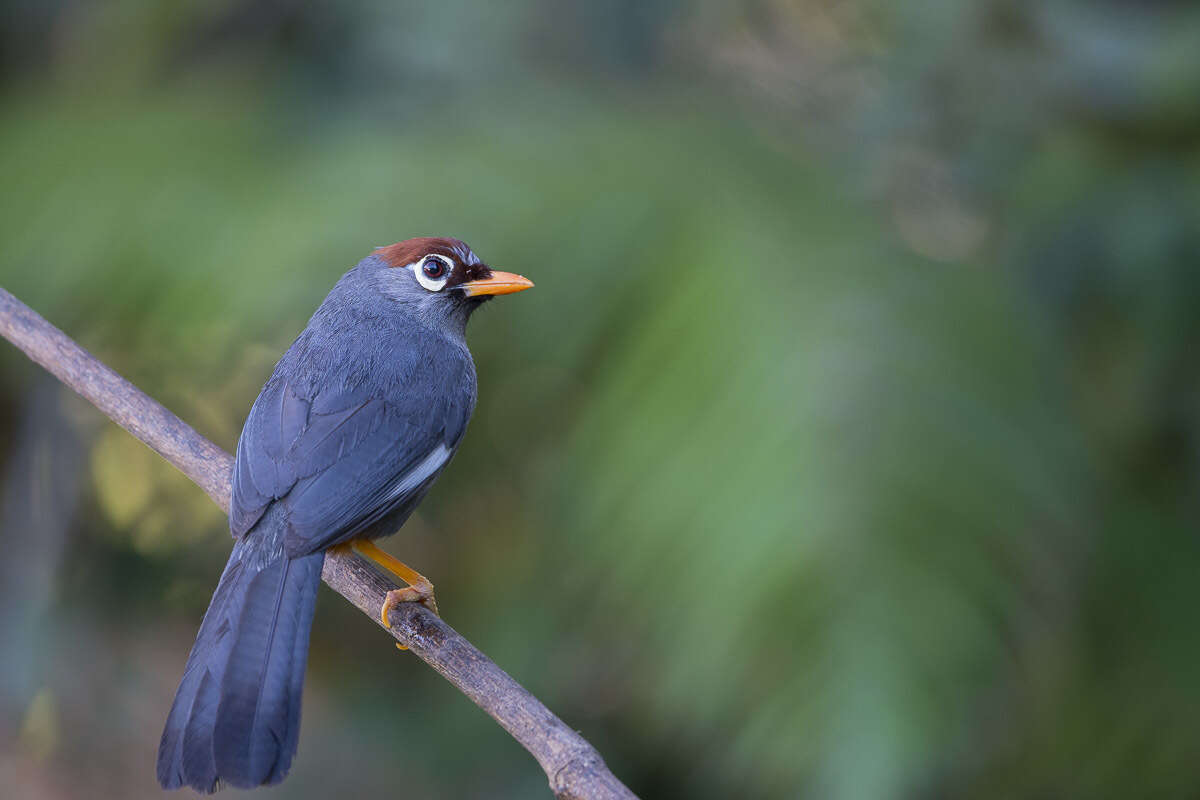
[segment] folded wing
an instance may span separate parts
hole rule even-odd
[[[412,510],[453,454],[463,434],[474,403],[474,378],[469,361],[449,347],[436,359],[427,351],[398,357],[383,375],[364,370],[361,364],[325,365],[319,381],[283,380],[278,369],[255,402],[239,440],[230,517],[232,534],[238,538],[250,532],[272,502],[280,503],[286,523],[282,541],[288,555],[294,557],[349,540],[386,516]]]

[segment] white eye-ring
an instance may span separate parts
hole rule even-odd
[[[413,264],[413,274],[420,285],[428,291],[437,292],[444,288],[453,268],[453,264],[450,259],[444,256],[433,254],[429,254]]]

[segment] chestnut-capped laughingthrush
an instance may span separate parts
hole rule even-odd
[[[238,442],[229,519],[235,543],[196,638],[162,736],[158,757],[158,779],[166,789],[186,785],[210,793],[221,783],[243,788],[276,783],[286,776],[297,747],[302,690],[314,604],[327,549],[347,544],[386,566],[410,587],[390,592],[382,616],[397,602],[422,601],[435,610],[431,583],[369,542],[395,532],[413,511],[458,448],[476,400],[476,375],[464,335],[469,316],[484,300],[533,286],[525,277],[490,269],[461,241],[450,238],[417,238],[380,248],[349,270],[337,283],[281,359],[253,405]]]

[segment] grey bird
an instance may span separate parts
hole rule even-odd
[[[375,548],[369,540],[397,531],[456,452],[476,402],[476,372],[464,338],[470,313],[491,296],[521,291],[534,285],[522,276],[490,269],[462,240],[425,236],[378,249],[342,276],[275,368],[252,407],[238,442],[229,519],[235,542],[192,649],[160,742],[157,773],[163,788],[187,786],[208,794],[224,784],[245,788],[277,783],[286,776],[297,748],[302,691],[314,605],[326,550],[348,543],[392,569],[411,586],[390,593],[382,616],[397,602],[418,601],[433,607],[433,587],[424,577]]]

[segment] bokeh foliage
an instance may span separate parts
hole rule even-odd
[[[124,2],[8,2],[0,34],[0,282],[228,449],[269,369],[339,274],[374,246],[425,233],[463,236],[489,261],[533,277],[537,290],[484,308],[469,333],[480,374],[480,404],[460,456],[391,548],[435,579],[447,618],[595,743],[643,797],[1188,797],[1200,782],[1200,644],[1191,615],[1200,597],[1197,507],[1200,321],[1200,14],[1187,3],[813,0],[451,3]],[[202,495],[132,440],[46,387],[35,369],[8,350],[0,354],[5,543],[0,776],[25,797],[154,795],[153,752],[184,656],[228,548],[223,520]],[[280,796],[403,790],[412,797],[538,797],[543,779],[514,743],[414,659],[397,656],[358,614],[326,595],[318,612],[299,759]]]

